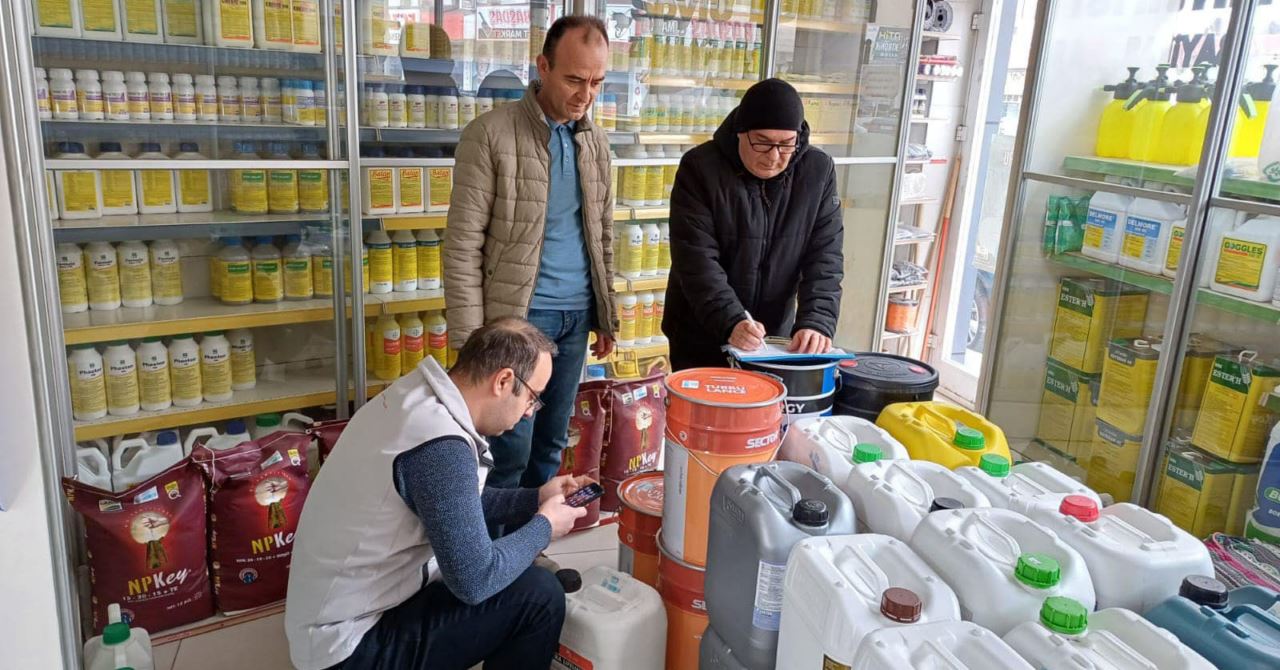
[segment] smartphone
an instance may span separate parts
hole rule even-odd
[[[565,500],[565,504],[577,508],[583,507],[600,498],[604,495],[604,489],[599,483],[591,483],[566,496]]]

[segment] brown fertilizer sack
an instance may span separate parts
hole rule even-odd
[[[209,482],[210,506],[210,555],[215,594],[220,611],[230,613],[266,605],[283,599],[286,595],[293,542],[300,514],[310,486],[305,453],[311,438],[304,433],[277,432],[232,448],[214,451],[202,445],[194,450],[191,458],[204,472]]]
[[[206,505],[204,480],[189,458],[183,460],[154,477],[120,493],[111,493],[64,477],[63,488],[69,502],[83,517],[91,588],[92,629],[98,635],[107,623],[107,607],[119,602],[123,618],[132,625],[154,632],[212,617],[214,609],[206,561]]]
[[[581,384],[576,397],[568,431],[568,447],[563,451],[561,465],[558,475],[588,476],[595,481],[600,481],[600,461],[606,423],[605,402],[609,395],[609,381],[593,381]],[[575,522],[575,529],[584,528],[594,525],[599,521],[600,503],[599,499],[587,506],[587,514]]]
[[[654,375],[640,380],[611,382],[607,404],[608,416],[600,468],[602,485],[606,492],[601,505],[602,510],[616,512],[621,507],[616,488],[622,481],[636,474],[656,470],[662,449],[665,426],[665,404],[666,394],[662,375]]]

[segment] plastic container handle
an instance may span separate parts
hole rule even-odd
[[[1176,548],[1176,543],[1171,541],[1159,540],[1125,520],[1113,515],[1099,516],[1098,521],[1102,521],[1109,527],[1113,527],[1134,540],[1145,549],[1160,551],[1170,551]]]
[[[975,547],[985,558],[1013,567],[1016,563],[1017,559],[1021,554],[1021,547],[1015,539],[993,523],[983,514],[970,514],[962,523],[959,530],[960,535],[973,541]],[[1008,552],[1003,554],[983,535],[992,537],[996,540],[1008,546]]]
[[[298,412],[288,412],[283,415],[281,421],[281,429],[288,427],[291,423],[295,423],[304,430],[316,422],[312,419]]]
[[[901,491],[902,495],[909,503],[918,508],[922,507],[927,511],[935,496],[931,485],[910,468],[907,461],[893,460],[885,470],[884,481]],[[917,494],[913,499],[912,493]],[[908,486],[902,486],[905,482]]]
[[[1132,648],[1122,640],[1109,631],[1099,629],[1095,629],[1089,632],[1090,646],[1102,657],[1112,661],[1116,667],[1152,667],[1150,659]],[[1155,636],[1148,631],[1149,635]]]
[[[76,456],[77,466],[81,467],[93,475],[100,476],[109,477],[110,473],[110,465],[105,454],[96,448],[92,447],[78,447],[76,451]]]
[[[184,455],[189,455],[200,437],[216,438],[219,434],[216,428],[209,426],[192,429],[189,433],[183,447],[184,451]]]
[[[117,472],[121,471],[131,463],[138,454],[132,452],[140,452],[151,447],[143,438],[128,438],[120,442],[114,449],[112,453],[112,468]],[[129,454],[129,458],[125,458],[125,454]]]
[[[837,421],[821,420],[816,431],[818,439],[835,448],[843,448],[847,452],[851,454],[858,441],[857,436],[854,432],[846,428]],[[828,435],[833,431],[839,434],[833,437]]]
[[[949,443],[954,439],[958,422],[938,411],[935,405],[917,405],[916,417],[925,424],[931,430],[946,437]]]
[[[766,466],[757,470],[757,479],[763,478],[767,479],[771,479],[782,489],[787,493],[790,499],[784,511],[789,514],[793,506],[800,501],[803,497],[799,490],[790,482],[777,473],[775,467]],[[767,494],[765,497],[770,498]]]
[[[926,641],[924,645],[926,653],[912,659],[918,665],[939,670],[969,670],[972,666],[959,658],[948,648],[936,640],[931,639]]]
[[[857,593],[862,600],[874,606],[879,607],[879,600],[885,589],[891,586],[888,576],[874,561],[862,546],[845,546],[834,557],[833,563],[837,571]]]

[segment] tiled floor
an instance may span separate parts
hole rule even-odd
[[[156,647],[154,653],[156,670],[237,670],[251,668],[255,670],[291,670],[282,624],[282,614],[273,616],[230,627],[207,634]],[[618,546],[617,525],[611,524],[572,534],[553,543],[546,553],[563,568],[585,569],[599,565],[616,566]]]

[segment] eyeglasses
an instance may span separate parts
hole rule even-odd
[[[759,142],[748,138],[749,143],[755,152],[762,154],[766,154],[775,149],[782,155],[793,155],[797,148],[796,143],[785,144],[781,144],[766,142]]]
[[[527,381],[526,381],[518,374],[512,371],[514,377],[526,388],[532,397],[530,404],[533,411],[536,412],[543,408],[545,405],[539,393],[534,391]]]

